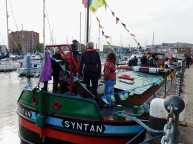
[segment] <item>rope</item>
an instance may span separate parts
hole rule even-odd
[[[131,116],[128,115],[123,112],[116,112],[113,114],[117,114],[116,115],[129,118],[133,120],[139,124],[149,132],[152,133],[163,133],[163,130],[155,130],[151,128],[150,128],[144,123],[139,119],[135,117]]]
[[[145,130],[144,128],[142,131],[141,131],[133,138],[128,142],[125,144],[130,144],[132,142],[142,134]]]

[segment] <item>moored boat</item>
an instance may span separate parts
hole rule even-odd
[[[141,77],[139,72],[131,71],[129,72],[131,76],[138,80],[137,84],[142,88],[136,88],[136,85],[121,84],[118,80],[115,86],[115,96],[117,107],[107,108],[101,108],[99,103],[96,102],[94,97],[91,92],[82,85],[76,77],[72,78],[72,67],[70,67],[70,81],[69,83],[70,91],[62,94],[45,91],[38,85],[38,87],[33,89],[24,89],[18,100],[18,110],[17,112],[19,116],[19,135],[22,143],[37,143],[35,144],[44,143],[49,144],[58,143],[56,144],[70,143],[89,144],[91,143],[96,144],[100,143],[101,144],[124,144],[134,138],[136,135],[144,130],[143,126],[139,125],[138,123],[131,119],[116,115],[116,112],[123,111],[127,113],[132,114],[136,112],[136,109],[132,106],[139,106],[145,104],[149,99],[153,97],[153,92],[159,89],[161,85],[154,85],[155,82],[161,82],[164,76],[162,75],[158,76],[154,79],[152,75],[145,74],[144,78],[140,81]],[[124,103],[118,98],[118,92],[123,94],[123,90],[134,94],[126,97]],[[143,141],[144,137],[144,132],[140,137],[136,138],[132,143],[138,143]],[[136,116],[142,121],[148,119],[147,115],[140,114]],[[85,91],[89,92],[91,98],[83,98],[81,94]],[[144,83],[143,88],[140,82],[147,79],[152,79],[153,81],[148,83]],[[70,45],[57,45],[53,46],[47,46],[47,48],[51,47],[55,47],[68,46],[71,52]],[[127,73],[129,71],[118,72],[118,75]],[[135,86],[135,91],[132,91]]]

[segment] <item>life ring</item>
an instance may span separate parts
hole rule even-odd
[[[59,110],[61,106],[61,103],[58,101],[56,101],[53,103],[53,107],[55,110]]]
[[[32,100],[33,104],[33,105],[37,105],[38,104],[38,100],[36,96],[35,97],[34,96]]]
[[[134,77],[132,77],[128,75],[119,75],[118,78],[123,79],[130,80],[134,80]]]

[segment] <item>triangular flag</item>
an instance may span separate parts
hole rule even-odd
[[[105,38],[110,38],[110,36],[105,35],[104,34]]]
[[[139,48],[141,51],[142,49],[141,44]]]
[[[96,16],[97,21],[100,23],[100,21]]]
[[[118,23],[119,19],[120,18],[116,17],[116,25]]]
[[[115,14],[112,10],[112,15],[114,18]]]
[[[129,29],[125,29],[128,31],[129,33]]]
[[[130,34],[130,35],[135,37],[135,35],[134,34]]]
[[[87,1],[89,0],[82,0],[82,4],[83,4],[86,9],[87,7]]]
[[[102,31],[102,35],[104,36],[104,31]]]
[[[126,29],[126,26],[123,22],[122,24],[125,29]]]
[[[97,10],[97,9],[101,7],[102,6],[106,6],[106,4],[105,0],[92,0],[93,1],[90,0],[89,0],[89,4],[90,2],[91,1],[91,4],[89,6],[90,12],[91,10],[94,14]]]
[[[171,80],[170,79],[168,75],[167,77],[167,81]]]
[[[140,43],[138,43],[138,46],[140,46]]]
[[[111,95],[111,100],[113,101],[117,101],[116,100],[114,96],[114,94]]]
[[[109,103],[106,98],[106,96],[101,97],[101,98],[106,104],[110,104]]]
[[[119,92],[118,94],[121,100],[122,101],[126,100],[123,94],[123,92]]]
[[[107,42],[110,48],[111,47],[112,47],[110,43],[107,41]]]
[[[100,23],[99,24],[99,28],[104,29]]]
[[[129,91],[125,91],[124,94],[125,99],[127,99],[129,95]]]
[[[110,48],[108,53],[112,53],[111,52]]]

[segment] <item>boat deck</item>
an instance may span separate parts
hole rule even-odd
[[[147,89],[149,89],[152,85],[149,84],[152,83],[153,83],[161,79],[162,77],[163,79],[163,75],[153,74],[149,74],[140,72],[132,71],[119,71],[121,72],[117,72],[117,76],[116,85],[114,87],[117,89],[125,91],[129,91],[135,89],[135,92],[134,93],[139,95],[144,93]],[[134,84],[130,84],[119,81],[118,76],[124,74],[134,77]]]

